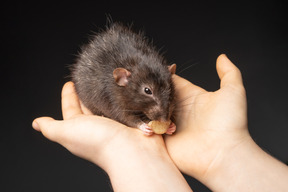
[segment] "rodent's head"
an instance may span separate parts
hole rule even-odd
[[[143,115],[143,120],[148,121],[152,120],[165,121],[170,120],[170,118],[175,106],[175,100],[174,85],[171,76],[175,73],[176,69],[176,63],[167,67],[161,66],[160,68],[156,68],[151,71],[151,68],[139,68],[131,72],[126,69],[122,68],[118,68],[114,70],[113,74],[115,81],[122,89],[122,96],[124,97],[123,101],[128,110],[135,112],[135,115]]]

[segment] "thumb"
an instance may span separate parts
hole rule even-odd
[[[229,60],[225,54],[221,54],[217,59],[216,66],[217,72],[219,77],[221,81],[221,87],[223,87],[227,85],[240,86],[238,85],[243,86],[242,78],[240,70]]]
[[[57,121],[54,119],[50,117],[42,117],[35,119],[32,124],[32,127],[36,130],[40,132],[47,138],[50,140],[55,141],[57,141],[60,134],[61,127],[62,121]]]

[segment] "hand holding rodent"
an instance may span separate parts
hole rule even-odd
[[[82,106],[81,105],[76,94],[75,95],[74,86],[72,82],[69,82],[64,85],[62,92],[62,105],[63,121],[58,121],[53,119],[49,117],[43,117],[35,119],[33,123],[33,126],[36,130],[41,131],[44,136],[51,140],[59,143],[69,150],[71,152],[76,155],[93,162],[102,165],[102,160],[97,158],[103,157],[102,151],[105,151],[106,146],[102,146],[102,143],[109,143],[112,139],[115,134],[119,133],[118,129],[126,128],[126,126],[111,120],[107,118],[91,115],[89,110]],[[94,155],[94,152],[97,152],[97,156]]]
[[[132,129],[113,120],[103,117],[91,115],[91,112],[81,105],[73,87],[73,83],[67,83],[64,87],[62,93],[62,101],[63,121],[57,121],[48,117],[44,117],[34,120],[33,127],[49,139],[61,144],[74,154],[97,164],[108,173],[114,190],[125,191],[192,191],[174,164],[175,163],[181,171],[199,180],[213,191],[287,191],[287,184],[288,170],[287,166],[266,153],[254,142],[249,134],[247,126],[247,108],[245,91],[242,83],[241,72],[222,54],[217,60],[217,71],[221,81],[220,90],[213,92],[209,92],[173,74],[178,103],[176,122],[178,129],[175,135],[165,137],[166,147],[161,135],[153,135],[147,138],[137,129]]]
[[[221,81],[221,88],[214,92],[208,92],[197,86],[178,76],[173,77],[178,98],[177,102],[179,106],[176,122],[178,129],[177,133],[171,138],[167,137],[166,140],[167,147],[173,159],[181,170],[196,177],[204,176],[212,162],[222,150],[229,150],[249,136],[247,129],[247,123],[246,100],[245,91],[242,82],[240,71],[228,60],[226,56],[220,55],[217,61],[217,71]]]
[[[265,153],[252,139],[248,131],[246,95],[239,69],[224,55],[220,55],[217,60],[216,68],[221,82],[220,89],[214,92],[208,92],[180,77],[174,75],[175,91],[178,97],[178,113],[176,120],[178,131],[173,137],[165,137],[166,146],[169,153],[174,162],[182,172],[194,177],[210,188],[213,191],[259,191],[264,189],[268,191],[281,191],[287,187],[286,181],[288,174],[287,166]]]
[[[69,82],[64,85],[62,92],[62,111],[64,120],[60,121],[55,120],[49,117],[41,117],[34,120],[33,125],[34,129],[42,132],[45,137],[62,145],[75,155],[90,161],[96,164],[106,171],[111,181],[114,191],[175,191],[179,189],[182,191],[192,191],[184,178],[171,160],[166,150],[162,136],[158,135],[153,135],[150,137],[145,137],[139,129],[130,128],[113,120],[99,116],[91,115],[92,113],[80,103],[72,82]],[[161,185],[165,181],[168,185]]]

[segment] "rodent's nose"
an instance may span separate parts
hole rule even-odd
[[[155,120],[163,122],[169,121],[170,120],[169,113],[167,113],[162,111],[158,113],[155,115]]]
[[[162,107],[159,105],[155,105],[155,106],[150,108],[150,109],[147,113],[147,117],[152,120],[155,120],[164,122],[170,120],[170,114],[169,109],[164,109],[167,107]]]

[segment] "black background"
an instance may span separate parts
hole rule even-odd
[[[62,86],[68,79],[69,70],[67,66],[73,63],[81,45],[87,42],[89,35],[106,25],[106,15],[110,14],[113,20],[133,24],[136,30],[144,30],[149,38],[160,48],[166,52],[167,59],[178,64],[177,74],[210,91],[216,91],[219,87],[219,81],[215,67],[215,62],[218,55],[224,52],[239,67],[242,73],[247,92],[248,106],[249,130],[255,141],[266,151],[285,163],[288,161],[288,141],[287,137],[288,121],[288,60],[287,7],[284,6],[284,1],[265,1],[252,1],[246,2],[192,1],[188,4],[176,3],[163,3],[135,1],[131,3],[114,3],[109,1],[99,3],[63,4],[55,4],[40,2],[42,4],[10,3],[1,7],[1,77],[1,122],[0,145],[1,162],[0,166],[1,186],[7,191],[111,191],[109,180],[105,173],[98,167],[73,155],[63,147],[46,139],[39,133],[32,129],[31,124],[33,119],[40,116],[50,116],[57,119],[61,119],[60,95]],[[210,191],[190,177],[186,177],[194,191]]]

